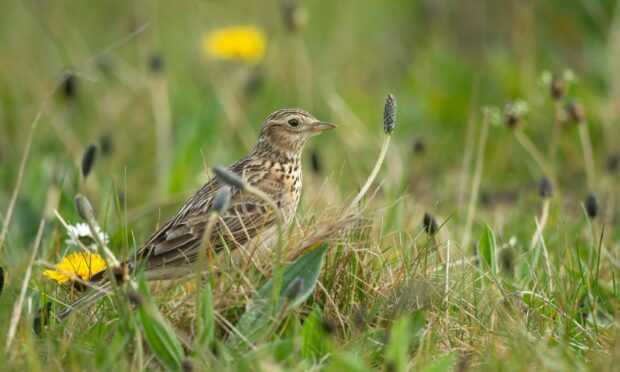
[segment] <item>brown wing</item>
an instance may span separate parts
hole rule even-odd
[[[186,264],[194,261],[198,256],[198,249],[206,227],[211,216],[211,209],[214,196],[219,188],[224,186],[219,179],[215,178],[206,184],[191,198],[187,202],[175,217],[159,229],[139,250],[137,254],[138,265],[144,264],[146,270]],[[216,252],[220,251],[226,246],[231,249],[242,247],[263,233],[267,234],[276,223],[276,219],[274,214],[263,201],[252,195],[234,188],[228,210],[219,217],[209,238],[211,245]],[[248,166],[253,166],[252,162],[239,162],[228,168],[238,174],[244,174],[244,169]],[[245,179],[252,178],[251,182],[256,185],[261,183],[262,179],[268,182],[266,175],[259,179],[245,175]]]

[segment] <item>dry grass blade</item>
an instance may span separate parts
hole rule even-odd
[[[345,228],[355,222],[359,222],[362,218],[359,213],[352,212],[331,220],[322,221],[321,225],[316,232],[304,237],[302,241],[288,253],[288,261],[294,261],[309,250],[315,247],[322,242],[337,242],[337,238],[342,236],[347,231]]]
[[[34,264],[40,245],[45,224],[45,220],[41,220],[35,240],[33,251],[29,260],[27,269],[25,273],[21,290],[18,298],[14,305],[9,328],[7,334],[7,340],[5,350],[7,353],[10,351],[11,345],[16,333],[25,298],[32,272],[32,268]]]

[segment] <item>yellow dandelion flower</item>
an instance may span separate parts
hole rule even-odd
[[[258,28],[251,26],[235,26],[214,30],[204,35],[202,39],[202,48],[204,53],[208,58],[217,59],[222,59],[241,60],[246,62],[255,63],[263,59],[266,47],[266,38],[263,32]]]
[[[79,276],[82,280],[88,280],[94,275],[102,271],[106,268],[105,260],[98,254],[92,254],[88,252],[76,252],[63,258],[61,262],[55,265],[58,270],[44,270],[43,275],[52,280],[55,280],[58,284],[62,284]]]

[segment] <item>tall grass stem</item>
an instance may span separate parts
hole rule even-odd
[[[592,191],[595,190],[595,169],[593,153],[591,141],[587,121],[585,121],[578,125],[578,130],[584,158],[584,163],[587,181],[588,189]]]
[[[542,210],[540,219],[537,223],[537,228],[531,240],[530,246],[530,250],[534,249],[537,244],[541,238],[545,227],[547,223],[549,215],[550,199],[546,198],[543,202]]]
[[[385,158],[390,141],[391,135],[386,135],[378,158],[372,171],[370,175],[356,196],[350,204],[346,210],[350,210],[356,206],[364,196],[367,192],[370,186],[376,177],[380,169]]]
[[[520,128],[515,128],[514,133],[515,137],[520,144],[528,153],[531,156],[541,169],[544,174],[552,179],[552,181],[555,185],[556,182],[553,170],[545,159],[543,155],[538,149],[535,145],[530,139]]]
[[[481,180],[484,164],[484,155],[488,134],[490,120],[490,111],[488,107],[483,108],[483,114],[481,132],[476,156],[476,160],[469,201],[463,239],[462,242],[462,247],[467,247],[470,243],[473,224],[478,199]]]

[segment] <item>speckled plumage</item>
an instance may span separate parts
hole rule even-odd
[[[322,130],[333,128],[332,124],[321,122],[305,111],[298,109],[282,109],[268,116],[263,125],[258,143],[248,155],[231,165],[228,170],[240,176],[247,182],[270,196],[279,208],[283,216],[285,229],[292,222],[300,199],[302,184],[301,154],[304,146],[308,139]],[[209,218],[215,195],[220,188],[226,185],[216,176],[200,188],[185,204],[176,215],[149,238],[137,253],[135,264],[144,266],[148,276],[157,277],[167,277],[171,273],[180,274],[178,268],[183,267],[192,270],[187,264],[193,262],[198,256],[198,248]],[[258,247],[270,239],[275,233],[276,216],[262,199],[238,189],[233,189],[229,208],[219,219],[210,238],[210,244],[216,251],[220,250],[226,245],[230,249],[238,249],[246,251],[248,257]]]

